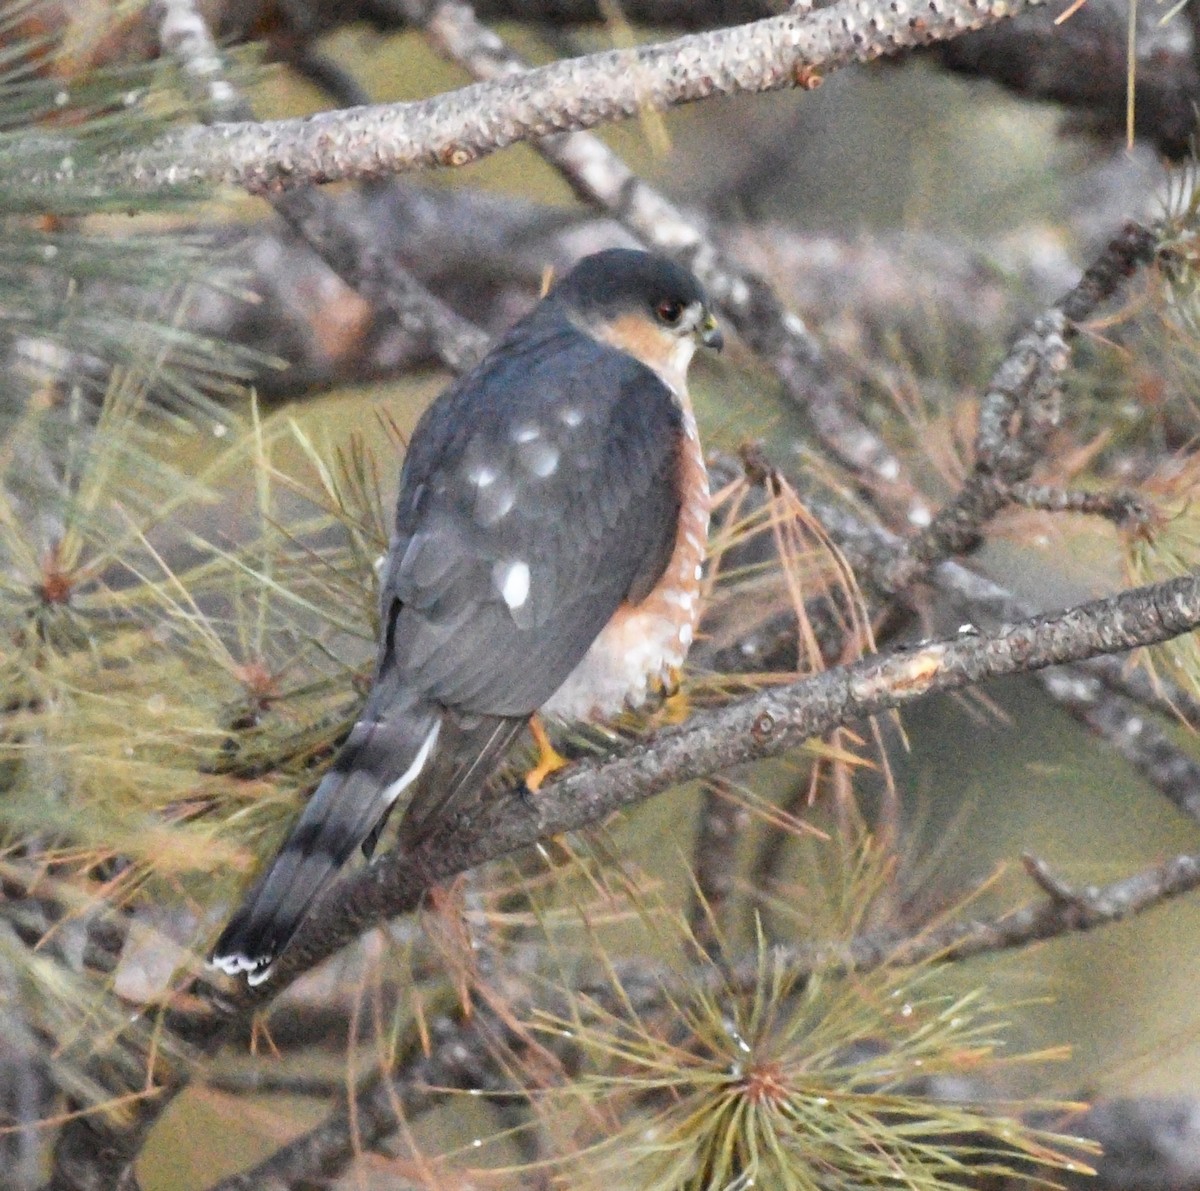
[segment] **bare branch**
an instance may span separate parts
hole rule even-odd
[[[412,853],[393,852],[341,882],[320,901],[292,946],[282,956],[270,982],[253,987],[239,986],[223,1002],[224,1012],[243,1013],[272,997],[295,978],[381,920],[415,909],[426,889],[458,873],[531,844],[540,838],[578,829],[684,781],[704,777],[745,762],[778,755],[836,727],[942,692],[957,690],[989,678],[1027,672],[1167,640],[1200,625],[1200,577],[1189,576],[1020,622],[991,635],[965,636],[873,658],[738,700],[723,708],[696,715],[685,727],[661,734],[615,758],[581,764],[564,777],[546,784],[533,801],[518,791],[497,795],[449,824]]]
[[[374,244],[362,241],[355,223],[345,218],[336,200],[311,187],[272,196],[272,206],[346,283],[412,335],[428,336],[437,355],[454,372],[466,371],[484,355],[489,337],[432,295],[420,282]]]
[[[788,6],[783,0],[622,0],[620,10],[623,17],[632,22],[651,26],[702,29],[751,21],[773,15]],[[606,21],[610,10],[596,0],[481,0],[477,7],[481,14],[490,19],[517,20],[571,25]],[[369,8],[393,7],[394,0],[367,0]]]
[[[1009,502],[1012,486],[1025,483],[1045,452],[1050,434],[1060,420],[1060,383],[1070,358],[1068,342],[1075,334],[1075,325],[1092,314],[1138,266],[1152,260],[1157,247],[1155,233],[1132,222],[1114,239],[1078,282],[1056,305],[1039,317],[998,368],[982,402],[973,470],[957,496],[938,513],[930,525],[905,544],[902,553],[873,578],[885,592],[901,592],[935,561],[969,552],[979,543],[982,526]]]
[[[1177,746],[1163,729],[1147,719],[1128,699],[1111,693],[1100,678],[1080,668],[1065,668],[1059,671],[1049,671],[1042,678],[1044,686],[1057,702],[1106,741],[1181,812],[1200,823],[1200,765]]]
[[[951,921],[908,936],[884,931],[859,936],[844,945],[834,944],[802,949],[777,948],[778,959],[803,976],[816,971],[869,971],[882,966],[912,965],[930,961],[957,962],[983,954],[992,954],[1118,922],[1200,888],[1200,856],[1183,855],[1110,884],[1071,891],[1070,897],[1061,896],[1061,889],[1030,906],[1008,912],[996,918]],[[754,987],[755,961],[748,960],[734,970],[738,986]]]
[[[195,127],[166,135],[146,149],[120,153],[99,161],[90,180],[101,186],[118,178],[122,187],[148,193],[176,190],[197,184],[234,184],[256,193],[314,183],[377,178],[418,168],[465,165],[510,144],[634,117],[647,109],[661,110],[715,96],[765,92],[807,84],[843,66],[944,39],[1003,20],[1041,0],[896,0],[878,7],[863,0],[842,0],[811,15],[788,14],[746,25],[629,50],[616,50],[554,63],[522,75],[474,85],[428,100],[322,113],[302,119]],[[34,174],[26,184],[54,185],[58,179]]]

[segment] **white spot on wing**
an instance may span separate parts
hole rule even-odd
[[[531,423],[520,425],[513,433],[513,441],[517,444],[525,444],[535,441],[541,437],[541,429],[537,424]]]
[[[425,765],[436,742],[442,721],[438,720],[424,739],[413,761],[403,775],[386,788],[382,795],[388,806],[392,805],[402,792],[418,777]]]
[[[583,420],[583,412],[578,408],[571,406],[566,406],[560,410],[558,416],[561,422],[569,428],[576,428],[582,424]]]
[[[468,468],[466,474],[469,481],[480,488],[485,488],[494,483],[498,476],[497,469],[485,463],[475,463]]]
[[[534,477],[547,478],[557,470],[561,452],[552,444],[537,439],[523,445],[519,450],[519,456],[522,464]]]
[[[493,574],[498,590],[510,610],[516,610],[524,605],[528,597],[531,579],[529,566],[522,561],[495,563]]]
[[[509,513],[514,506],[516,498],[516,488],[511,482],[505,480],[486,489],[481,489],[477,496],[475,504],[475,520],[483,527],[490,527]]]

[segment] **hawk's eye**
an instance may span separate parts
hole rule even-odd
[[[663,323],[669,326],[677,326],[683,316],[685,309],[685,304],[676,299],[664,299],[657,302],[654,308],[657,318]]]

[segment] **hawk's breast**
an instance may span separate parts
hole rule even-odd
[[[652,681],[664,680],[685,661],[699,617],[699,594],[709,521],[710,498],[708,477],[690,402],[682,400],[683,426],[678,474],[680,489],[679,523],[674,549],[658,583],[638,605],[623,603],[564,682],[542,707],[541,712],[566,719],[606,718],[629,706],[640,706]]]

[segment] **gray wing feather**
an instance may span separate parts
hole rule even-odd
[[[384,638],[376,676],[400,689],[462,712],[506,718],[528,716],[552,696],[630,592],[645,594],[661,575],[674,547],[679,511],[678,472],[682,418],[676,399],[654,373],[629,356],[592,340],[561,318],[521,325],[484,367],[447,391],[427,412],[413,440],[402,477],[396,528],[381,591]],[[526,598],[506,602],[500,579],[513,564],[529,568]]]
[[[465,719],[448,712],[444,718],[437,759],[414,793],[405,810],[399,833],[402,844],[410,850],[420,844],[438,823],[466,807],[488,778],[512,742],[527,723],[526,718],[469,717]]]

